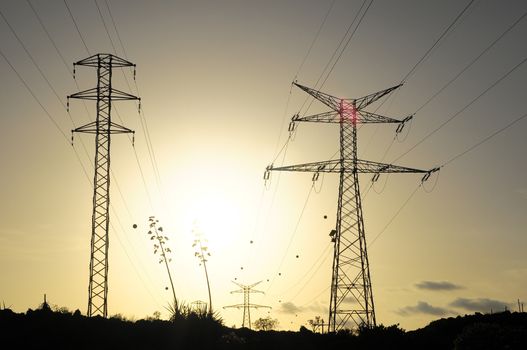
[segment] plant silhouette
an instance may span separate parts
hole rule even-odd
[[[154,254],[159,256],[159,263],[165,265],[171,288],[173,296],[173,300],[167,309],[168,309],[170,313],[177,316],[180,311],[172,277],[168,263],[173,260],[168,256],[172,252],[170,248],[165,246],[169,238],[163,235],[163,228],[159,224],[159,220],[156,219],[155,216],[150,216],[148,220],[149,226],[149,231],[146,233],[150,236],[150,240],[154,241],[153,245],[154,249]]]
[[[202,237],[203,235],[201,231],[195,227],[193,230],[193,232],[196,238],[195,239],[192,246],[193,248],[197,248],[194,255],[198,258],[200,262],[200,266],[203,265],[207,286],[208,290],[209,304],[208,312],[211,314],[213,313],[211,293],[210,282],[208,274],[207,265],[207,257],[212,256],[208,250],[208,246],[206,244],[206,240]]]

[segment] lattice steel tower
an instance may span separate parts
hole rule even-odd
[[[398,120],[365,111],[364,108],[401,86],[396,86],[359,98],[338,98],[294,82],[296,86],[323,103],[332,110],[309,116],[294,115],[289,130],[293,131],[296,122],[337,123],[340,127],[340,159],[280,167],[268,166],[264,177],[268,179],[270,171],[294,171],[315,173],[314,179],[321,173],[339,173],[340,177],[336,222],[336,227],[330,234],[334,247],[329,313],[329,331],[336,331],[340,329],[363,326],[371,327],[376,325],[375,312],[366,243],[358,174],[365,173],[379,174],[384,173],[430,173],[428,171],[357,159],[357,125],[371,123],[391,123],[398,124],[397,132],[401,131],[404,125],[412,116]]]
[[[238,285],[241,289],[230,292],[232,293],[244,293],[244,304],[239,304],[227,306],[223,308],[235,308],[239,309],[243,307],[243,316],[242,327],[247,327],[251,330],[251,324],[250,309],[252,308],[256,309],[261,308],[272,308],[269,306],[254,304],[250,304],[250,293],[265,293],[262,291],[252,289],[257,285],[262,282],[262,281],[249,285],[243,285],[236,282],[232,281],[234,284]]]
[[[74,63],[74,72],[76,66],[85,66],[97,68],[97,87],[76,93],[68,96],[68,107],[70,98],[92,100],[96,101],[96,120],[71,131],[74,132],[95,134],[95,162],[92,225],[89,283],[88,312],[89,317],[97,315],[107,317],[108,269],[109,228],[110,182],[110,143],[112,134],[133,133],[130,129],[112,122],[111,117],[112,101],[127,100],[140,100],[135,96],[112,88],[112,72],[113,68],[134,67],[134,77],[135,75],[135,64],[111,54],[97,54]]]

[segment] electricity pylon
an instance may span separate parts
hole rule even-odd
[[[196,300],[196,301],[191,302],[191,308],[200,314],[203,314],[208,312],[208,304],[205,302],[200,300]]]
[[[331,111],[308,116],[293,116],[289,131],[294,131],[295,122],[337,123],[340,127],[340,159],[295,165],[276,167],[271,165],[266,168],[265,179],[269,178],[270,171],[283,171],[314,172],[313,179],[317,179],[319,173],[340,173],[336,227],[330,234],[334,247],[329,313],[329,331],[333,332],[349,326],[351,320],[356,327],[362,326],[371,327],[376,325],[374,303],[367,251],[358,175],[362,173],[373,173],[375,179],[381,173],[425,173],[429,174],[433,171],[422,170],[357,159],[357,124],[380,123],[389,123],[398,124],[397,131],[401,131],[405,124],[412,116],[399,120],[364,111],[364,108],[403,85],[402,84],[359,98],[346,99],[338,98],[294,82],[296,86],[329,107]]]
[[[118,90],[112,87],[112,72],[113,68],[131,67],[135,68],[135,64],[111,54],[96,54],[74,63],[74,73],[77,65],[97,68],[97,87],[76,93],[68,96],[68,107],[70,98],[92,100],[96,101],[96,120],[71,131],[73,132],[95,134],[95,165],[93,203],[92,226],[89,282],[88,317],[99,315],[107,318],[108,268],[109,228],[110,182],[110,138],[111,134],[134,133],[134,131],[111,121],[112,101],[127,100],[141,100],[137,97]]]
[[[252,289],[256,286],[263,281],[260,281],[251,285],[243,285],[239,283],[232,281],[232,282],[237,285],[242,289],[231,291],[231,294],[236,293],[244,293],[244,304],[239,304],[222,307],[225,309],[228,308],[235,308],[239,309],[243,307],[243,316],[242,327],[247,327],[251,330],[251,325],[250,308],[258,309],[259,308],[272,308],[269,306],[254,304],[250,304],[250,293],[260,293],[264,294],[264,291],[254,290]]]

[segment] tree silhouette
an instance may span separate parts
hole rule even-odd
[[[322,316],[315,316],[315,319],[310,319],[307,321],[313,332],[317,332],[318,329],[321,328],[321,333],[324,333],[324,320],[320,317]]]
[[[254,323],[254,326],[256,330],[268,331],[273,330],[278,326],[278,321],[277,319],[273,319],[269,316],[266,317],[257,319]]]

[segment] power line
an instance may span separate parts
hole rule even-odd
[[[145,176],[139,160],[139,158],[135,149],[135,146],[134,149],[134,154],[140,173],[143,184],[145,188],[149,204],[152,210],[154,209],[154,208],[151,196],[148,190],[148,189]]]
[[[43,22],[38,13],[34,7],[29,0],[25,0],[31,8],[41,26],[41,27],[46,34],[62,61],[67,71],[71,73],[67,64],[61,52]],[[50,84],[48,79],[45,76],[40,68],[36,63],[32,56],[27,49],[12,27],[10,26],[11,30],[33,62],[43,77],[48,83],[48,85],[52,90],[55,94],[59,101],[66,108],[62,101],[54,89]],[[125,200],[119,185],[113,174],[113,171],[111,171],[112,178],[114,183],[115,183],[122,200],[129,215],[131,216],[131,213],[127,203]],[[83,142],[81,138],[81,144],[83,149],[86,156],[89,157],[89,155],[84,142]],[[75,129],[75,124],[68,110],[68,116],[69,116],[73,126]],[[87,113],[89,114],[86,105],[83,100],[83,104]],[[74,80],[78,89],[79,86],[76,80]],[[83,165],[83,170],[86,171],[84,167]]]
[[[415,115],[420,111],[426,106],[442,92],[456,80],[466,71],[472,66],[485,54],[492,48],[509,32],[522,20],[527,16],[527,12],[522,15],[511,25],[502,33],[489,45],[482,51],[458,73],[444,85],[433,95],[414,112]]]
[[[289,239],[288,244],[284,253],[281,260],[277,270],[279,274],[281,270],[286,257],[288,253],[293,240],[296,235],[300,223],[305,211],[311,195],[313,191],[314,186],[312,185],[304,202],[304,204],[300,213],[293,231]],[[267,292],[271,289],[276,279],[276,273],[275,273],[271,282],[269,286],[266,291]]]
[[[336,1],[337,0],[333,0],[330,5],[318,29],[316,34],[311,43],[301,63],[295,74],[295,80],[298,75],[303,67],[307,59],[310,54],[312,49],[318,38],[332,9],[333,8]]]
[[[355,15],[353,19],[347,28],[339,43],[322,71],[314,86],[316,88],[324,75],[329,66],[334,59],[349,33],[351,29],[352,28],[365,5],[367,1],[368,0],[363,0],[363,2],[361,6]],[[371,3],[373,0],[370,3],[371,6]]]
[[[342,37],[339,43],[328,61],[325,66],[317,80],[314,85],[315,89],[324,75],[329,66],[334,59],[349,33],[351,29],[355,23],[365,4],[367,0],[364,0],[361,6],[355,15],[352,21],[348,27],[345,33]],[[307,96],[299,110],[302,110],[307,102],[311,97]],[[311,102],[303,114],[304,115],[306,114],[314,100],[311,100]],[[371,0],[370,5],[374,1]]]
[[[452,157],[439,166],[440,169],[446,166],[480,146],[493,138],[527,117],[527,113],[515,119],[506,125],[499,129],[489,135],[468,148]],[[401,212],[408,203],[414,196],[417,192],[417,190],[424,184],[420,183],[418,186],[405,201],[402,205],[396,212],[394,215],[383,228],[374,238],[369,244],[370,248],[374,243],[386,230]]]
[[[443,32],[440,36],[434,43],[425,53],[412,68],[403,78],[400,82],[405,82],[415,71],[420,64],[428,57],[431,52],[436,46],[451,29],[455,24],[463,15],[474,2],[476,0],[470,0],[467,4],[463,9],[451,23]]]
[[[26,82],[11,63],[4,54],[0,48],[0,53],[7,63],[15,73],[17,76],[36,102],[38,103],[40,107],[63,136],[69,145],[70,141],[66,135],[58,125],[46,108],[39,100]],[[83,164],[76,149],[73,147],[74,152],[77,160],[81,166],[87,181],[92,185],[86,169]],[[153,296],[151,292],[146,286],[142,278],[138,273],[134,265],[132,265],[137,274],[142,281],[143,285],[147,290],[155,301],[157,302]],[[125,253],[131,263],[132,261],[128,253],[125,249]],[[119,238],[117,237],[118,240],[121,245],[124,248]],[[120,222],[120,220],[117,221]]]
[[[29,51],[10,23],[4,15],[2,11],[0,9],[0,15],[9,28],[11,32],[17,40],[22,47],[25,52],[28,56],[33,64],[40,74],[41,76],[55,95],[64,108],[66,110],[66,106],[62,100],[59,96],[55,89],[52,85],[47,77],[46,77],[41,68]],[[72,122],[73,124],[73,119]]]
[[[324,293],[328,291],[328,288],[329,290],[331,286],[327,286],[320,292],[316,294],[316,296],[311,299],[307,302],[302,305],[302,307],[309,305],[311,305],[313,302],[314,301]]]
[[[86,44],[84,37],[81,32],[79,28],[71,10],[66,1],[67,0],[63,0],[71,19],[81,40],[83,43],[87,53],[90,54],[90,51]],[[142,180],[148,199],[151,208],[153,209],[153,205],[151,197],[146,181],[142,167],[141,167],[139,159],[135,148],[133,149],[140,172]],[[115,105],[114,108],[120,120],[122,121],[122,119]],[[132,90],[125,75],[125,80],[127,84],[130,91]],[[102,14],[96,2],[97,7],[99,11],[99,14],[102,19]],[[141,120],[141,124],[144,132],[145,130]],[[136,90],[138,93],[137,84],[136,86]],[[140,112],[140,121],[141,119],[141,110]],[[82,100],[83,104],[86,102]],[[108,36],[109,36],[108,30],[107,32]],[[148,136],[144,136],[147,138],[148,140]],[[111,41],[112,45],[113,47],[113,43]],[[78,88],[78,84],[76,82],[77,86]],[[104,19],[101,20],[104,22]]]
[[[333,0],[324,17],[317,31],[317,32],[310,45],[294,76],[293,81],[295,80],[303,67],[309,56],[313,47],[317,40],[333,7],[336,1],[337,0]],[[275,153],[279,146],[280,141],[284,127],[288,109],[291,98],[293,84],[291,84],[283,116],[279,134],[274,153]],[[281,152],[287,145],[287,143],[291,141],[291,133],[286,142],[282,148],[278,153],[272,163],[279,157]]]
[[[154,150],[145,115],[144,110],[140,108],[140,101],[139,103],[139,118],[142,130],[145,136],[146,143],[151,165],[155,176],[155,178],[159,193],[163,195],[160,172]],[[105,0],[106,6],[117,37],[123,51],[125,59],[128,59],[125,47],[121,39],[117,25],[112,14],[111,9],[107,0]],[[115,52],[117,51],[105,22],[102,12],[96,0],[94,0],[100,17],[103,24],[111,45]],[[126,83],[130,91],[133,91],[127,77],[122,69],[121,70]],[[134,81],[136,93],[139,95],[139,89],[134,75]]]
[[[113,16],[110,8],[108,0],[105,0],[105,3],[113,26],[117,36],[119,42],[123,51],[125,58],[128,56],[126,52],[125,48],[122,41]]]
[[[52,37],[46,28],[41,18],[36,10],[32,4],[30,0],[26,0],[26,1],[32,10],[39,22],[42,28],[55,49],[64,65],[69,72],[72,73],[69,66],[66,61]]]
[[[137,152],[134,146],[133,150],[140,172],[143,184],[146,190],[149,203],[152,210],[154,209],[152,199],[148,190],[147,182],[146,181],[143,170],[141,166]],[[107,35],[113,49],[117,54],[117,51],[107,27],[103,16],[100,8],[96,0],[94,0],[97,9]],[[126,76],[121,67],[121,72],[122,72],[129,90],[132,91],[131,87]],[[116,108],[115,107],[118,117],[122,120]],[[114,28],[118,34],[117,28],[114,22]],[[125,51],[123,45],[123,53]],[[125,56],[125,60],[129,58]],[[140,121],[141,119],[141,115],[139,115]],[[156,172],[155,167],[153,172]],[[148,148],[150,154],[150,149],[148,146]],[[138,89],[135,90],[138,92]],[[144,126],[143,129],[144,132]],[[109,11],[109,6],[108,9]],[[112,19],[113,21],[113,16]]]
[[[526,57],[498,79],[461,109],[426,135],[419,141],[399,156],[392,161],[394,162],[400,159],[410,152],[450,122],[456,118],[460,115],[473,104],[507,77],[527,61],[527,57]]]
[[[438,167],[442,168],[470,152],[511,127],[523,119],[527,118],[527,113],[515,119],[503,127],[499,129],[465,150],[459,153],[452,157],[441,165]],[[416,188],[388,222],[384,227],[374,238],[370,243],[370,248],[376,240],[385,232],[388,227],[395,219],[413,197],[416,193],[418,189],[422,186],[421,182],[417,188]]]
[[[527,114],[524,114],[514,120],[503,127],[494,132],[467,149],[454,156],[442,164],[440,167],[443,167],[449,164],[468,153],[496,136],[504,131],[508,129],[520,121],[526,118]]]
[[[145,136],[146,143],[151,165],[155,175],[156,183],[161,194],[164,192],[161,190],[162,184],[160,173],[157,160],[155,154],[148,126],[146,116],[145,118],[144,108],[141,108],[139,116],[141,127]],[[136,84],[136,91],[140,92],[139,91]]]
[[[290,289],[294,288],[302,280],[312,271],[314,267],[318,264],[317,268],[315,270],[294,296],[289,299],[291,300],[295,300],[298,296],[298,295],[304,291],[305,291],[306,286],[311,282],[316,275],[320,269],[331,255],[332,254],[327,254],[328,251],[331,247],[331,245],[327,245],[326,248],[315,262],[311,267],[303,276],[298,282],[289,288]],[[325,258],[321,260],[322,256],[323,257]]]
[[[21,39],[17,34],[13,28],[0,10],[0,14],[10,29],[12,33],[21,45],[33,64],[37,69],[43,79],[47,82],[48,86],[53,92],[61,104],[66,108],[66,106],[62,101],[46,76]],[[28,5],[30,6],[38,20],[42,28],[53,45],[56,51],[63,61],[65,63],[63,56],[49,33],[46,28],[43,22],[35,9],[29,0],[27,0]],[[130,214],[128,206],[116,181],[116,184],[124,204]],[[84,150],[85,154],[89,157],[85,144],[81,139],[81,144]],[[74,127],[76,126],[68,110],[68,115]],[[70,72],[66,63],[65,65],[66,69],[69,73]],[[79,156],[75,150],[77,158],[80,160]],[[86,172],[86,170],[81,162],[84,171]],[[76,81],[75,82],[78,88],[78,85]],[[86,105],[85,107],[87,112]],[[112,174],[113,177],[113,171]]]
[[[117,51],[115,47],[112,39],[109,32],[105,21],[99,6],[97,0],[94,0],[95,5],[99,14],[104,28],[109,40],[115,54],[117,54]],[[125,57],[126,59],[128,58],[126,57]]]
[[[442,33],[434,43],[414,65],[410,70],[403,78],[400,83],[406,82],[413,73],[417,70],[418,66],[422,64],[431,54],[435,47],[445,38],[449,35],[455,26],[458,21],[462,18],[464,13],[470,8],[474,1],[475,0],[471,0],[462,10],[450,24]],[[377,106],[373,112],[376,113],[387,101],[391,100],[390,105],[391,105],[401,90],[398,90],[393,94],[383,101]],[[366,149],[372,141],[376,134],[378,130],[378,126],[377,126],[371,137],[369,142]],[[387,148],[384,153],[383,159],[390,150],[393,145],[393,141]],[[416,114],[417,112],[413,113]]]
[[[49,80],[45,75],[42,70],[25,45],[3,14],[0,9],[0,14],[10,29],[12,33],[21,45],[33,64],[37,69],[42,77],[46,82],[57,98],[64,108],[66,109],[66,105],[65,105],[54,88],[51,84]],[[34,7],[32,5],[29,0],[27,2],[33,11],[39,22],[42,28],[46,34],[53,45],[59,56],[63,59],[63,57],[60,51],[49,33],[44,25],[44,24]],[[123,196],[120,188],[116,182],[115,182],[124,204],[129,214],[130,212],[128,206]],[[81,139],[81,144],[87,157],[89,157],[86,147],[83,141]],[[74,128],[75,128],[75,124],[68,110],[68,115],[71,121]],[[67,64],[64,64],[68,72],[70,72],[68,68]],[[87,108],[85,104],[84,105],[88,113]],[[78,88],[78,85],[76,81],[75,82]],[[85,172],[84,165],[83,167]],[[113,171],[112,174],[113,177]]]
[[[71,19],[72,19],[73,23],[80,38],[85,48],[88,55],[90,55],[90,51],[87,46],[83,36],[80,31],[76,21],[68,5],[66,0],[63,0]]]
[[[278,149],[280,140],[282,136],[283,131],[291,97],[293,84],[291,84],[283,116],[279,134],[275,149],[276,156],[274,158],[272,162],[273,163],[278,159],[284,151],[283,155],[281,165],[284,163],[288,148],[290,142],[292,138],[292,134],[290,133],[286,141],[277,154],[276,151]],[[319,27],[311,43],[298,68],[293,79],[294,81],[302,69],[310,54],[316,42],[317,41],[330,13],[334,6],[336,0],[333,0],[325,14]],[[267,225],[268,219],[274,203],[280,180],[280,173],[276,184],[271,201],[271,205],[268,210],[268,214],[265,221],[265,226]],[[261,207],[261,203],[263,198],[264,193],[263,191],[257,216],[259,219]],[[254,238],[254,231],[253,236]]]
[[[422,185],[422,181],[415,189],[402,205],[396,212],[383,228],[373,239],[369,244],[370,249],[371,247],[380,236],[385,232],[388,227],[396,218],[401,212],[404,208],[414,196]]]
[[[13,71],[17,76],[27,90],[45,113],[48,118],[62,135],[67,143],[70,144],[70,139],[59,126],[56,120],[55,120],[37,97],[36,95],[13,65],[0,48],[0,54]]]
[[[71,74],[70,65],[66,61],[61,51],[52,36],[47,29],[42,19],[35,8],[32,4],[30,0],[25,0],[31,8],[33,12],[40,24],[43,30],[55,49],[63,64],[67,71]],[[86,111],[87,116],[89,116],[89,112],[87,108],[86,104],[83,100],[83,105]],[[76,80],[74,80],[76,86],[80,91],[80,88]],[[72,119],[71,119],[74,127],[75,127],[75,124]],[[84,148],[84,143],[81,142],[83,146]],[[71,118],[71,114],[70,117]]]
[[[148,286],[154,284],[150,276],[150,274],[146,273],[142,264],[139,264],[139,266],[143,267],[143,273],[146,275],[150,282],[148,285],[145,281],[142,276],[139,272],[135,264],[134,259],[131,258],[125,246],[121,240],[118,233],[116,228],[112,222],[109,223],[118,241],[133,269],[136,275],[138,276],[141,283],[152,299],[159,307],[160,305],[158,300],[154,295],[151,290]],[[137,257],[136,262],[139,258],[139,255],[138,255],[128,237],[120,219],[116,212],[112,204],[110,206],[113,214],[120,228],[123,235],[132,249],[133,254]]]
[[[412,115],[414,115],[419,112],[432,101],[448,87],[462,75],[480,59],[490,50],[508,33],[522,20],[527,16],[527,12],[525,12],[492,42],[473,59],[462,69],[453,77],[445,84],[416,110]],[[383,160],[393,145],[393,141],[388,147],[384,153]],[[373,134],[372,139],[375,134]]]
[[[53,46],[57,54],[60,58],[62,60],[63,64],[67,71],[71,74],[70,67],[66,62],[60,50],[53,39],[51,35],[47,29],[43,21],[39,15],[38,12],[31,3],[30,0],[26,0],[26,1],[32,10],[40,25],[46,35]],[[67,111],[68,116],[72,124],[73,128],[77,127],[69,111],[63,103],[61,98],[55,93],[55,95],[59,101]],[[81,138],[81,145],[87,158],[89,158],[89,155],[84,142],[83,142]],[[87,108],[86,104],[83,100],[83,105],[86,112],[87,116],[89,116],[89,112]],[[75,84],[80,91],[80,89],[76,80],[74,80]],[[79,157],[79,156],[76,152],[76,156]],[[84,165],[83,170],[85,171]]]
[[[371,0],[368,6],[365,10],[354,29],[347,41],[345,45],[340,52],[339,56],[337,58],[330,69],[321,85],[320,85],[318,89],[322,89],[326,82],[329,77],[334,69],[336,65],[339,61],[343,53],[346,49],[354,36],[357,30],[368,11],[371,6],[372,5],[374,0]]]
[[[401,83],[405,83],[416,70],[431,54],[433,50],[440,42],[444,38],[445,38],[454,27],[457,22],[461,19],[463,15],[474,2],[476,0],[470,0],[467,4],[462,10],[450,24],[442,33],[436,40],[433,44],[416,63],[404,77],[402,78]],[[382,107],[388,100],[387,99],[380,103],[374,111],[374,113]],[[392,102],[396,97],[400,91],[396,91],[396,93],[391,96]]]
[[[5,60],[13,71],[17,76],[27,90],[45,113],[48,118],[53,124],[56,128],[63,136],[67,143],[70,144],[70,140],[69,139],[59,126],[57,122],[56,122],[48,111],[41,102],[36,96],[35,94],[13,65],[11,63],[0,48],[0,54]],[[86,170],[80,158],[78,153],[73,146],[73,150],[77,160],[81,166],[81,167],[88,182],[90,183],[90,179]]]

